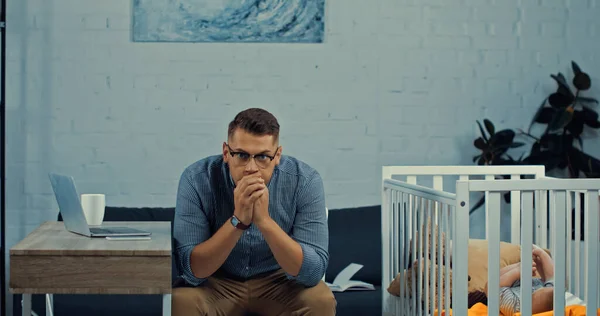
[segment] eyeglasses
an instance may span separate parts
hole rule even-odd
[[[239,166],[243,166],[247,165],[252,158],[254,158],[256,164],[259,168],[263,169],[267,168],[272,161],[275,157],[280,147],[278,147],[274,155],[270,156],[264,153],[252,155],[248,153],[241,151],[236,152],[232,150],[230,146],[226,144],[228,148],[229,152],[233,159],[234,164]]]

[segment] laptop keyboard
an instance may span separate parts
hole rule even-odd
[[[95,234],[106,234],[125,233],[130,233],[133,231],[130,229],[124,228],[120,228],[116,227],[118,228],[90,228],[90,232],[94,233]]]

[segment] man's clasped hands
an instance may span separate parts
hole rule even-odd
[[[234,190],[234,201],[235,205],[234,214],[243,224],[247,225],[253,223],[259,226],[270,218],[268,210],[269,198],[269,192],[264,180],[259,172],[255,172],[244,176],[237,184]]]

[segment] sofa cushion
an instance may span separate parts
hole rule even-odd
[[[339,272],[340,272],[351,263],[355,263],[362,264],[364,267],[355,274],[354,279],[370,283],[374,285],[381,285],[382,255],[381,228],[381,205],[334,210],[329,210],[329,247],[330,259],[327,271],[326,278],[327,282],[332,282]]]
[[[381,315],[382,311],[382,301],[381,294],[382,288],[378,286],[372,291],[351,291],[340,293],[334,293],[337,302],[336,315],[341,316],[368,315]]]

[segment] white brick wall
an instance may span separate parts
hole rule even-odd
[[[7,167],[8,243],[9,248],[42,221],[56,218],[56,208],[46,174],[51,170],[75,175],[81,192],[106,192],[109,205],[144,206],[173,206],[178,176],[185,166],[206,155],[219,153],[228,121],[241,109],[255,106],[268,108],[281,120],[284,153],[298,156],[318,168],[323,175],[330,209],[380,203],[379,166],[394,164],[470,164],[477,130],[475,120],[489,117],[501,127],[525,128],[542,97],[555,87],[548,74],[560,71],[568,73],[573,58],[597,80],[600,74],[597,18],[600,14],[597,1],[515,1],[485,0],[355,1],[327,0],[326,43],[313,45],[251,44],[183,44],[131,43],[131,2],[120,0],[22,0],[9,2],[7,63],[8,157]],[[588,142],[587,149],[600,157],[600,147]]]

